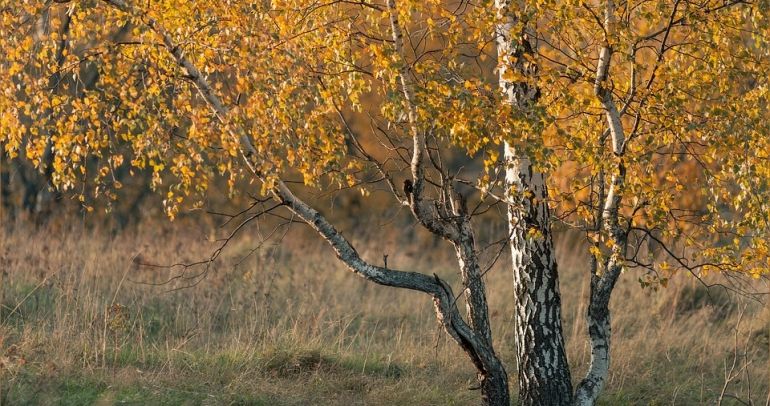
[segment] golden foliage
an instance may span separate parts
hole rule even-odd
[[[610,33],[602,23],[603,4],[570,0],[535,0],[522,3],[511,35],[524,31],[524,24],[537,29],[536,76],[518,78],[512,69],[506,78],[538,87],[539,104],[523,112],[506,103],[497,88],[495,44],[497,17],[493,2],[398,1],[398,17],[406,29],[407,54],[398,56],[390,39],[388,12],[379,2],[313,2],[302,0],[196,2],[169,0],[135,3],[142,15],[130,15],[104,1],[45,2],[1,0],[0,5],[0,67],[0,139],[8,156],[28,159],[41,169],[52,168],[54,185],[63,190],[78,190],[85,205],[89,193],[114,199],[121,185],[113,174],[121,166],[152,169],[152,188],[164,188],[166,211],[172,218],[187,197],[199,202],[213,176],[226,176],[232,189],[247,174],[230,128],[243,128],[257,151],[258,170],[269,178],[298,173],[306,185],[356,185],[362,180],[365,164],[348,151],[345,115],[352,121],[386,125],[395,145],[409,138],[404,121],[406,102],[397,82],[402,68],[414,78],[417,127],[440,142],[482,157],[488,173],[477,181],[489,188],[504,140],[530,156],[539,168],[552,172],[554,210],[568,222],[585,226],[595,223],[594,185],[600,174],[611,170],[613,152],[605,146],[606,121],[593,85],[599,50],[605,43],[614,51],[607,83],[620,108],[627,139],[624,158],[627,174],[623,213],[627,226],[654,230],[659,239],[684,243],[717,269],[743,270],[757,275],[767,272],[768,204],[770,171],[768,113],[769,24],[766,1],[630,1],[615,7]],[[229,108],[229,117],[218,117],[197,90],[189,73],[172,57],[175,51],[190,59]],[[148,24],[151,19],[162,25],[176,44],[171,50]]]

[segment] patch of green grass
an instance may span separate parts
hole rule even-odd
[[[17,376],[16,380],[12,382],[8,391],[4,396],[5,403],[16,405],[29,405],[50,404],[79,406],[92,404],[96,402],[107,388],[107,384],[102,381],[90,377],[74,376],[69,377],[61,375],[47,379],[27,373]]]
[[[2,394],[2,404],[19,405],[35,405],[48,404],[76,406],[98,404],[110,405],[115,404],[142,405],[152,404],[159,405],[195,405],[209,403],[235,405],[268,405],[272,403],[269,397],[258,393],[241,393],[229,392],[226,387],[215,385],[211,386],[204,376],[176,382],[153,375],[128,379],[124,376],[107,374],[103,371],[95,371],[79,374],[61,374],[47,378],[27,372],[22,376],[18,376]]]
[[[173,387],[154,387],[136,383],[126,386],[120,386],[111,391],[109,398],[105,396],[105,400],[109,400],[113,404],[144,405],[150,404],[167,405],[173,405],[202,404],[209,396],[205,393],[185,390]]]
[[[96,401],[107,388],[104,382],[88,379],[74,379],[70,380],[65,380],[59,383],[56,392],[60,396],[55,402],[61,405],[71,405],[73,406],[91,404]]]
[[[262,370],[268,373],[273,373],[283,377],[307,373],[315,371],[328,371],[334,366],[335,362],[331,357],[324,355],[318,350],[295,350],[283,348],[275,348],[267,351],[260,356]]]
[[[56,301],[50,286],[20,282],[10,284],[4,289],[8,289],[3,294],[3,303],[0,303],[0,322],[17,326],[21,326],[30,321],[50,319],[52,313],[56,305]]]
[[[394,363],[388,357],[365,357],[358,355],[353,355],[339,358],[338,365],[348,370],[370,376],[376,376],[386,378],[398,379],[406,372],[404,368]]]
[[[143,351],[135,345],[123,345],[118,348],[108,348],[105,359],[113,367],[121,368],[122,367],[135,367],[141,369],[148,369],[159,368],[164,361],[159,351],[151,349],[146,351]]]

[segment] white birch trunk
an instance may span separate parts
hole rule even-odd
[[[561,322],[561,307],[557,267],[551,232],[550,214],[547,202],[548,196],[544,173],[535,170],[528,157],[520,156],[512,145],[506,141],[504,153],[506,169],[506,188],[515,295],[515,341],[517,352],[519,399],[520,405],[569,405],[572,400],[572,387],[569,367],[565,353]],[[506,79],[506,72],[511,68],[524,75],[533,75],[536,68],[524,56],[534,54],[534,47],[527,32],[513,32],[515,24],[509,1],[495,0],[501,20],[497,30],[500,87],[508,102],[518,108],[526,109],[536,102],[537,88],[529,84],[511,82]]]
[[[599,52],[594,89],[595,94],[603,105],[611,139],[611,145],[615,166],[608,191],[601,210],[601,218],[597,220],[597,231],[601,232],[602,225],[609,238],[612,248],[611,256],[600,264],[595,256],[591,272],[591,288],[586,318],[591,349],[591,362],[587,373],[577,387],[574,401],[578,405],[594,405],[604,386],[610,366],[611,320],[609,305],[612,291],[621,273],[626,253],[627,234],[620,223],[620,208],[623,196],[626,172],[623,161],[626,139],[620,113],[617,108],[611,91],[604,86],[610,73],[612,53],[610,42],[614,33],[614,0],[608,0],[605,4],[605,32],[607,36]]]

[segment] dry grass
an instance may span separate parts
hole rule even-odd
[[[373,285],[348,274],[319,240],[298,227],[290,231],[280,246],[266,245],[242,260],[257,242],[245,237],[234,242],[199,284],[180,290],[200,268],[186,270],[183,277],[159,286],[153,285],[182,274],[182,270],[146,267],[138,264],[192,261],[206,256],[215,247],[205,239],[207,229],[181,223],[171,226],[147,223],[117,235],[72,225],[48,226],[39,230],[19,224],[1,234],[0,267],[5,274],[0,290],[0,404],[9,404],[327,404],[418,404],[423,405],[478,404],[478,392],[466,390],[475,373],[464,356],[437,328],[430,300],[423,295]],[[641,290],[634,274],[627,274],[617,288],[612,302],[614,334],[612,370],[602,402],[606,404],[713,404],[723,390],[725,374],[736,360],[735,377],[725,390],[727,401],[765,404],[768,394],[769,308],[713,290],[710,295],[691,278],[677,277],[662,291]],[[582,318],[586,289],[584,257],[568,238],[559,239],[566,336],[575,379],[581,375],[589,357]],[[390,265],[437,273],[457,283],[452,251],[428,241],[398,241],[395,233],[357,237],[363,256],[375,260],[388,252]],[[510,276],[503,264],[489,273],[488,282],[496,344],[514,378]]]

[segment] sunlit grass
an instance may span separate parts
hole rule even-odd
[[[479,392],[468,390],[475,372],[463,353],[438,328],[428,296],[376,286],[349,274],[323,243],[300,227],[292,230],[279,245],[267,245],[242,259],[258,243],[247,235],[233,243],[222,257],[212,264],[204,280],[193,277],[205,268],[171,269],[142,266],[199,260],[208,256],[216,245],[206,241],[206,229],[184,224],[162,229],[148,223],[118,234],[72,226],[50,226],[38,229],[20,224],[2,235],[3,281],[0,336],[0,403],[5,404],[340,404],[478,404]],[[658,292],[642,290],[631,272],[623,277],[613,297],[613,364],[602,402],[606,404],[686,404],[715,402],[724,388],[725,374],[736,358],[736,376],[724,393],[742,400],[764,404],[768,391],[770,312],[766,306],[712,290],[710,295],[687,275],[674,278],[669,287]],[[590,357],[583,320],[587,287],[585,254],[567,237],[558,239],[564,308],[565,332],[574,380],[579,380]],[[388,233],[355,236],[361,254],[375,262],[388,252],[390,266],[433,273],[457,282],[451,249],[428,239],[399,240]],[[505,362],[515,391],[510,275],[503,260],[487,277],[496,345]]]

